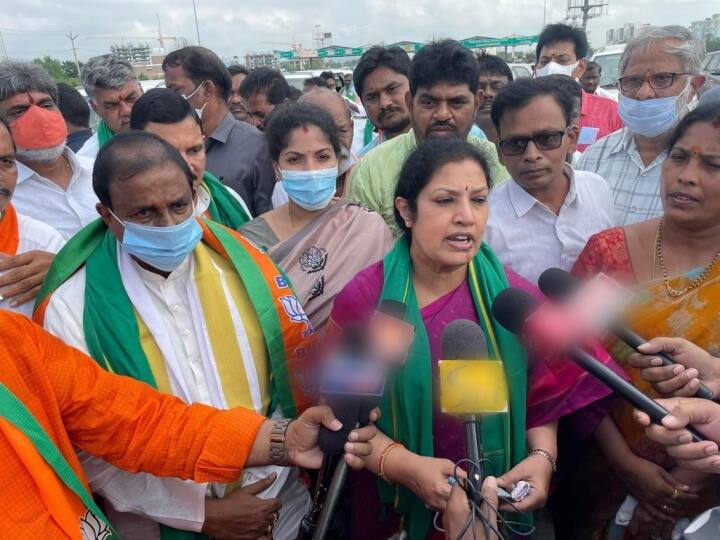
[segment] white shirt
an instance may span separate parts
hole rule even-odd
[[[555,267],[570,270],[590,236],[613,226],[613,201],[609,187],[603,177],[584,171],[575,171],[566,164],[564,173],[570,178],[570,188],[558,216],[527,192],[514,180],[507,182],[492,190],[489,199],[489,216],[485,238],[502,263],[533,283],[537,283],[539,276],[548,268]]]
[[[92,490],[112,503],[107,515],[121,537],[142,540],[159,540],[159,523],[183,530],[200,532],[205,518],[205,498],[209,485],[169,478],[159,478],[146,473],[132,474],[120,470],[100,459],[81,453],[80,457]],[[166,341],[171,342],[175,356],[182,360],[179,364],[185,389],[189,392],[189,401],[211,404],[213,395],[200,350],[200,335],[203,331],[194,325],[188,293],[188,282],[192,279],[194,262],[190,256],[181,266],[166,278],[144,269],[131,260],[168,334]],[[46,329],[74,347],[88,353],[83,327],[85,268],[83,267],[55,291],[47,306],[44,323]],[[309,493],[297,482],[297,469],[278,468],[278,480],[260,496],[265,497],[281,497],[283,508],[272,537],[279,539],[295,539],[298,524],[310,504]],[[118,245],[118,265],[126,254]],[[247,483],[249,468],[245,472],[243,484]],[[293,525],[291,533],[285,530],[288,525]],[[261,477],[251,477],[252,483]]]
[[[195,215],[201,217],[209,208],[211,200],[211,196],[202,185],[199,185],[199,189],[197,191],[197,195],[195,203]],[[237,200],[246,212],[251,220],[253,217],[244,201],[236,191],[229,187],[225,186],[231,196]]]
[[[617,97],[612,94],[599,85],[596,89],[595,94],[596,95],[617,101]]]
[[[83,158],[89,159],[94,162],[99,152],[100,147],[99,140],[97,132],[96,132],[87,140],[86,140],[82,147],[78,150],[77,155]]]
[[[61,235],[54,229],[48,225],[30,217],[17,213],[19,240],[16,256],[32,251],[38,250],[53,253],[57,253],[63,246],[65,241]],[[2,299],[0,302],[0,308],[17,312],[25,315],[31,318],[34,305],[34,299],[16,307],[10,307],[11,299]]]
[[[66,148],[63,154],[71,166],[72,175],[68,188],[64,190],[51,180],[41,176],[24,164],[17,162],[18,177],[17,184],[13,197],[13,203],[18,212],[50,225],[67,240],[85,226],[99,217],[95,207],[98,201],[92,186],[92,170],[86,167],[87,163],[78,159],[70,149]]]

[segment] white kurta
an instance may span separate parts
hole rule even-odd
[[[166,333],[164,339],[156,341],[165,354],[166,366],[174,394],[188,402],[199,402],[215,406],[224,401],[217,371],[201,349],[209,349],[205,330],[194,323],[198,299],[192,297],[193,259],[189,258],[166,279],[140,267],[118,245],[118,263],[125,287],[135,307],[154,336],[153,326],[161,325]],[[211,486],[176,479],[158,478],[148,474],[129,474],[93,457],[81,455],[91,488],[110,502],[116,511],[111,511],[108,516],[121,537],[141,540],[160,539],[157,522],[176,528],[199,532],[204,522],[205,493],[220,493],[223,486]],[[311,497],[297,479],[297,468],[261,467],[246,470],[243,477],[243,486],[277,472],[278,480],[261,494],[262,498],[279,497],[284,502],[272,537],[282,540],[296,538],[298,522],[309,507]],[[83,329],[85,271],[84,267],[55,291],[49,302],[45,315],[45,328],[78,349],[88,352]],[[130,284],[138,277],[142,291]],[[245,363],[249,382],[254,378]],[[141,297],[146,300],[145,306],[136,301]],[[169,361],[168,356],[177,360]]]
[[[16,256],[22,254],[35,250],[56,253],[61,249],[65,242],[62,236],[53,228],[45,223],[39,221],[25,215],[17,213],[19,240]],[[16,307],[10,307],[11,299],[2,299],[0,302],[0,308],[17,312],[25,315],[31,318],[34,305],[34,299]]]

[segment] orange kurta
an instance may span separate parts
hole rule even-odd
[[[222,412],[200,404],[188,406],[175,397],[161,394],[135,380],[110,374],[99,367],[93,360],[47,333],[23,316],[0,310],[0,381],[30,410],[83,482],[85,475],[73,449],[77,447],[131,472],[145,471],[160,476],[175,476],[200,482],[231,482],[240,475],[258,430],[265,419],[251,411],[238,408]],[[0,538],[68,538],[52,519],[28,470],[10,443],[0,432]]]

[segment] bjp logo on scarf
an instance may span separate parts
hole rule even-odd
[[[315,332],[310,321],[299,302],[295,296],[288,295],[288,296],[279,297],[284,310],[292,323],[300,323],[305,325],[305,329],[303,333],[304,338]]]

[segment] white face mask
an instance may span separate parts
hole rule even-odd
[[[186,95],[182,94],[181,95],[185,100],[189,102],[194,95],[199,91],[203,84],[208,81],[203,81],[190,95]],[[200,120],[202,119],[203,111],[208,102],[206,101],[200,109],[195,108],[193,109],[197,115]]]
[[[536,68],[535,73],[535,78],[538,78],[550,75],[559,74],[566,75],[572,77],[572,73],[579,65],[580,61],[570,65],[562,65],[552,61],[547,64],[541,68]]]

